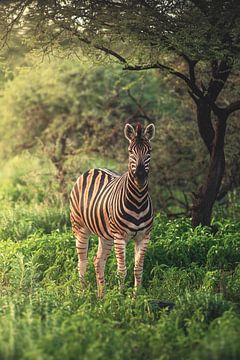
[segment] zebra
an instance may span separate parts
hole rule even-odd
[[[99,239],[97,253],[94,259],[94,264],[99,298],[103,297],[105,281],[104,276],[105,264],[114,244],[117,261],[117,271],[121,287],[123,286],[126,275],[126,245],[129,239],[133,238],[135,242],[134,255],[135,259],[134,272],[134,289],[141,287],[144,257],[150,237],[153,220],[153,211],[151,199],[148,192],[148,179],[151,148],[150,142],[155,134],[155,124],[149,124],[145,130],[139,122],[135,128],[130,124],[125,124],[124,135],[129,142],[128,153],[129,151],[128,171],[121,175],[110,170],[101,168],[91,169],[81,175],[77,180],[71,192],[70,203],[72,229],[76,239],[76,249],[78,257],[78,268],[81,285],[85,285],[85,274],[87,266],[87,260],[89,236],[92,232],[97,235]]]

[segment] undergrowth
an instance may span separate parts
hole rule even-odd
[[[239,333],[240,325],[240,222],[226,219],[218,223],[219,230],[214,236],[210,229],[199,227],[192,231],[189,220],[183,219],[169,221],[165,216],[156,215],[151,241],[145,259],[143,287],[136,298],[133,293],[133,241],[127,246],[127,262],[128,272],[125,289],[121,294],[117,288],[115,255],[112,253],[107,264],[106,275],[107,289],[105,299],[97,300],[93,258],[97,249],[97,239],[93,236],[90,241],[89,262],[87,274],[87,287],[84,292],[79,287],[74,237],[69,226],[68,211],[64,207],[49,208],[44,204],[34,207],[19,204],[13,208],[3,207],[1,211],[0,250],[0,285],[1,289],[0,310],[0,359],[94,359],[201,359],[240,359]],[[174,302],[176,306],[171,311],[159,307],[159,301]]]

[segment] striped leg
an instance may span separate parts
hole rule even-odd
[[[105,283],[104,272],[107,259],[110,254],[112,248],[113,242],[113,240],[108,240],[99,237],[98,249],[97,254],[94,260],[94,264],[95,268],[97,285],[98,289],[98,297],[101,298],[104,296],[104,287]]]
[[[124,285],[125,278],[127,273],[126,264],[126,244],[125,240],[119,238],[115,238],[114,243],[115,252],[117,260],[117,269],[118,273],[120,290],[122,290]]]
[[[135,280],[134,284],[135,288],[137,288],[141,286],[142,281],[142,277],[144,258],[145,254],[150,237],[149,233],[148,235],[141,239],[136,239],[135,244],[135,257],[134,276]]]
[[[89,237],[90,233],[89,230],[83,227],[78,227],[78,230],[74,232],[76,237],[76,249],[78,257],[78,267],[80,282],[83,287],[85,286],[85,274],[87,266],[88,245],[89,241]]]

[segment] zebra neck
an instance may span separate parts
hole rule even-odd
[[[139,188],[135,182],[134,183],[134,178],[132,174],[129,172],[128,171],[126,178],[125,198],[133,203],[138,207],[139,207],[144,204],[146,200],[148,197],[148,183],[145,184],[143,188]]]

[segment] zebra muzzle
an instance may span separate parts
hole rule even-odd
[[[135,179],[138,185],[141,187],[145,185],[148,175],[147,171],[146,171],[144,166],[143,164],[139,164],[136,169],[134,176]]]

